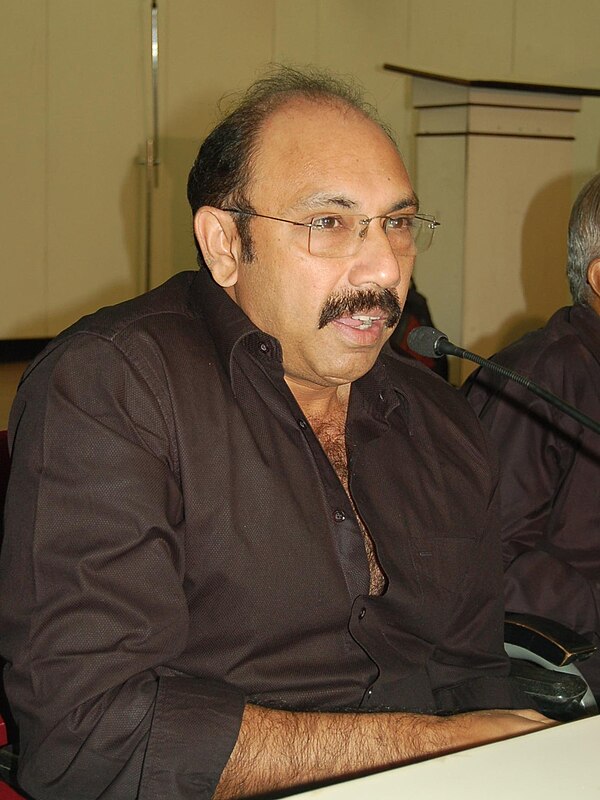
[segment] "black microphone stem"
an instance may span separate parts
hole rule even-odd
[[[489,360],[463,348],[456,346],[445,337],[435,343],[436,352],[442,355],[453,355],[473,362],[483,367],[488,368],[524,386],[533,393],[555,406],[578,422],[596,433],[600,434],[600,424],[552,393],[544,389],[526,377],[494,361]]]

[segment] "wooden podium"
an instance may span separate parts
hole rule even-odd
[[[412,76],[412,103],[418,114],[415,185],[424,211],[434,214],[442,223],[431,250],[418,258],[415,273],[418,289],[427,296],[435,323],[451,340],[487,357],[528,331],[542,325],[557,308],[571,302],[565,275],[567,225],[573,197],[572,145],[574,140],[574,119],[584,95],[600,95],[599,90],[489,81],[466,81],[385,64],[385,68]],[[451,364],[450,380],[458,385],[475,366],[465,362]]]

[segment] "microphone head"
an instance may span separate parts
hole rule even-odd
[[[442,339],[448,341],[448,337],[440,331],[430,326],[421,326],[412,330],[408,335],[407,342],[411,350],[420,355],[430,358],[440,358],[444,353],[439,348],[439,344]]]

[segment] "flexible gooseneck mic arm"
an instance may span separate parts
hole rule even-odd
[[[444,355],[451,355],[468,360],[518,383],[596,433],[600,434],[600,423],[589,417],[557,396],[538,385],[528,378],[502,365],[478,355],[452,343],[444,333],[432,327],[422,326],[412,330],[408,337],[408,345],[415,353],[432,358],[438,358]]]

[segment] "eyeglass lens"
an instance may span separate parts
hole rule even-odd
[[[326,257],[342,257],[356,254],[361,246],[371,224],[382,224],[392,250],[398,256],[409,257],[426,250],[432,242],[435,226],[430,220],[408,217],[385,218],[381,219],[376,218],[366,225],[363,218],[352,215],[335,215],[337,216],[325,218],[327,224],[323,224],[323,217],[315,218],[310,226],[308,249],[312,255]]]

